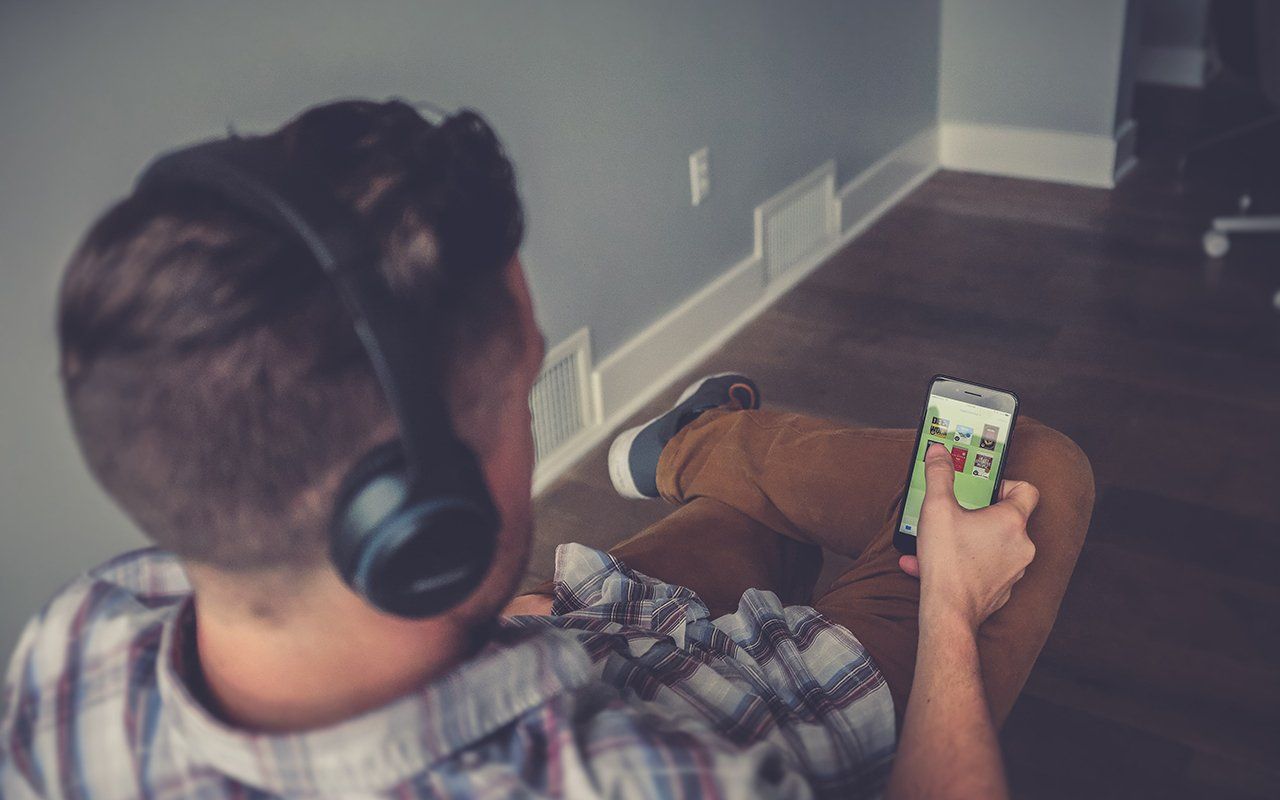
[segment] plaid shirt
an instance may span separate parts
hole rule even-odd
[[[563,545],[558,549],[553,616],[504,619],[490,644],[452,673],[388,705],[328,728],[293,735],[257,734],[232,728],[211,715],[186,688],[184,662],[194,652],[191,589],[177,559],[153,548],[123,555],[69,585],[27,626],[9,670],[0,740],[0,795],[9,800],[33,797],[99,798],[426,797],[857,797],[878,794],[887,778],[895,747],[895,722],[887,685],[861,645],[849,632],[807,607],[783,607],[771,592],[747,591],[737,612],[713,620],[695,593],[636,574],[608,555],[579,545]]]

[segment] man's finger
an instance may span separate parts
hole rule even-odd
[[[899,559],[899,566],[905,573],[913,577],[920,578],[920,572],[918,558],[913,555],[902,555]]]
[[[932,441],[927,447],[925,462],[926,494],[926,503],[931,497],[936,504],[940,498],[952,504],[957,504],[954,494],[955,471],[950,453],[944,445]]]
[[[998,498],[1000,500],[1004,500],[1015,487],[1027,483],[1026,481],[1018,480],[1005,479],[1001,481],[1001,487]]]
[[[1035,486],[1025,481],[1005,481],[1002,487],[1000,502],[1018,510],[1024,519],[1029,519],[1039,501],[1039,493]]]

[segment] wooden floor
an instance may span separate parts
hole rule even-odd
[[[741,369],[757,378],[770,405],[868,425],[910,426],[927,377],[941,371],[1017,389],[1028,413],[1070,434],[1093,460],[1099,491],[1094,523],[1055,629],[1003,734],[1010,778],[1019,798],[1280,796],[1280,318],[1270,301],[1280,282],[1280,245],[1274,240],[1236,247],[1224,265],[1206,265],[1198,242],[1210,216],[1231,209],[1226,186],[1210,177],[1193,186],[1177,180],[1171,157],[1201,129],[1205,100],[1181,94],[1146,93],[1140,99],[1143,163],[1117,189],[1108,191],[940,171],[693,372]],[[605,548],[665,514],[665,504],[622,501],[609,489],[602,445],[539,499],[534,577],[548,576],[553,545],[570,539]],[[674,387],[636,417],[645,419],[674,400]]]

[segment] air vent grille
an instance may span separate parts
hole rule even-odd
[[[760,254],[764,257],[766,279],[772,282],[827,244],[835,234],[834,215],[834,165],[829,163],[813,173],[800,183],[762,205],[759,210],[758,229],[762,238]]]
[[[596,414],[592,404],[589,388],[590,362],[589,336],[584,329],[550,351],[542,370],[532,390],[530,399],[533,421],[533,433],[537,463],[541,464],[571,440],[596,422]]]

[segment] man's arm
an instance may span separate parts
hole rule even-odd
[[[981,682],[975,636],[960,620],[940,620],[921,630],[915,675],[889,789],[889,797],[947,797],[1004,798],[1007,794],[1001,758]]]
[[[966,511],[954,500],[954,469],[945,447],[931,445],[926,460],[926,496],[922,509],[917,557],[905,556],[899,561],[904,570],[921,579],[920,632],[915,673],[888,794],[892,798],[925,797],[953,798],[1005,798],[1008,794],[999,748],[983,688],[976,639],[978,626],[1007,601],[1014,585],[1034,556],[1034,547],[1026,533],[1026,523],[1038,500],[1036,488],[1024,482],[1005,482],[999,503],[979,511]]]

